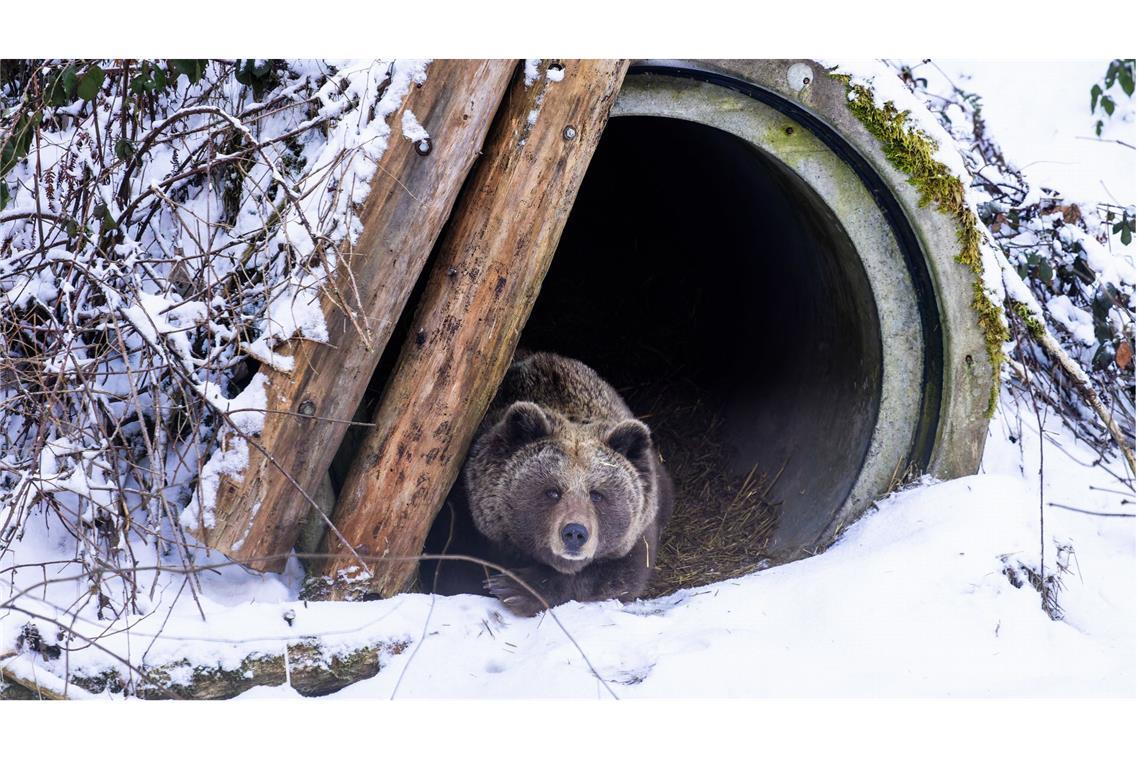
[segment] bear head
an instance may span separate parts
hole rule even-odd
[[[656,516],[655,454],[648,426],[635,419],[607,422],[570,420],[557,412],[528,401],[517,401],[507,408],[499,420],[475,442],[464,474],[474,523],[482,534],[563,573],[575,573],[596,559],[625,557]]]

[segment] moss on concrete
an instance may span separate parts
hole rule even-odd
[[[1000,369],[1004,357],[1002,346],[1009,338],[1008,328],[1004,320],[1002,307],[991,300],[985,291],[981,250],[981,235],[976,216],[967,204],[965,190],[960,180],[943,164],[935,159],[936,145],[932,138],[907,124],[908,110],[899,111],[891,101],[879,107],[870,88],[852,82],[848,75],[832,74],[847,87],[849,109],[880,143],[888,160],[908,177],[908,181],[920,192],[920,207],[933,203],[940,210],[956,220],[959,249],[954,259],[967,266],[975,276],[972,303],[984,336],[993,372],[993,379],[987,413],[991,417],[996,408],[1000,383]]]

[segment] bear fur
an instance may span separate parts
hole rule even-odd
[[[515,358],[475,435],[459,479],[429,537],[428,551],[471,555],[509,569],[553,606],[571,600],[631,600],[645,591],[651,577],[661,533],[673,509],[673,488],[647,426],[634,417],[618,393],[584,363],[551,353],[534,353]],[[517,614],[529,617],[546,606],[513,577],[468,562],[422,563],[421,586],[439,593],[491,593]],[[578,538],[566,538],[568,525]]]

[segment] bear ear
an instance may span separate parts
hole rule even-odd
[[[649,428],[643,423],[635,419],[627,419],[617,424],[607,435],[605,441],[608,446],[628,459],[638,470],[648,473],[651,469],[650,455],[651,449],[651,434]]]
[[[552,432],[552,423],[540,406],[531,402],[520,401],[512,404],[496,427],[496,435],[500,443],[509,450],[513,450],[535,441],[549,436]]]

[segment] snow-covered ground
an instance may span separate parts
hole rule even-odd
[[[424,642],[413,658],[411,648],[376,677],[343,690],[341,696],[607,696],[582,654],[618,696],[1130,696],[1135,690],[1135,520],[1106,518],[1045,506],[1045,562],[1055,566],[1060,545],[1073,549],[1060,598],[1064,619],[1050,620],[1030,585],[1015,588],[1002,570],[1020,561],[1036,568],[1039,558],[1038,439],[1034,424],[1021,415],[1020,440],[1012,443],[1006,420],[1014,414],[1008,397],[1001,416],[992,425],[982,475],[941,483],[929,483],[892,496],[845,533],[840,542],[824,554],[747,577],[632,605],[569,603],[555,611],[566,632],[549,619],[519,620],[500,616],[498,603],[478,598],[437,599],[433,611],[427,598],[410,596],[375,604],[375,616],[400,615],[410,639]],[[1097,456],[1070,439],[1058,421],[1046,422],[1045,456],[1045,500],[1108,513],[1132,512],[1134,505],[1121,506],[1120,483],[1105,470],[1088,466]]]
[[[70,653],[67,668],[92,671],[121,667],[118,657],[137,663],[165,663],[185,657],[192,663],[234,666],[253,649],[276,654],[292,641],[316,635],[330,650],[349,649],[378,640],[408,642],[404,651],[385,660],[380,674],[327,697],[495,697],[916,696],[1135,696],[1135,517],[1099,516],[1135,513],[1135,493],[1121,482],[1123,463],[1104,466],[1051,415],[1039,432],[1033,410],[1006,391],[992,423],[981,474],[943,483],[926,480],[884,500],[821,555],[733,580],[630,605],[569,603],[535,619],[512,618],[496,600],[479,597],[433,598],[415,593],[369,603],[300,603],[298,568],[282,576],[260,576],[232,567],[204,575],[199,609],[177,575],[163,575],[153,593],[140,594],[140,613],[110,624],[85,613],[68,624],[101,644]],[[1133,202],[1135,153],[1117,154],[1105,143],[1072,139],[1074,154],[1053,152],[1053,140],[1081,127],[1091,137],[1086,91],[1104,65],[1066,68],[1051,79],[1071,83],[1074,92],[1037,101],[1032,88],[1008,86],[1004,65],[956,64],[941,68],[972,73],[968,87],[982,92],[988,119],[1012,159],[1027,167],[1078,165],[1075,175],[1029,174],[1089,203],[1106,197],[1096,178],[1103,178],[1118,202]],[[0,573],[0,594],[45,581],[56,581],[20,599],[21,610],[51,618],[79,598],[86,581],[41,577],[39,569]],[[30,524],[24,539],[3,561],[6,568],[48,557],[70,539],[47,519]],[[1049,616],[1027,578],[1044,559],[1046,575],[1058,575],[1060,620]],[[63,659],[47,664],[25,651],[5,664],[25,676],[50,684]],[[14,650],[25,617],[14,612],[0,619],[0,655]],[[248,691],[246,698],[298,696],[289,685]]]
[[[162,603],[179,591],[174,582],[149,607],[155,614],[132,616],[98,641],[119,656],[161,664],[187,656],[192,662],[233,667],[252,649],[276,654],[289,642],[316,635],[333,651],[383,639],[410,643],[375,676],[329,697],[610,697],[806,696],[1132,696],[1135,689],[1135,519],[1100,517],[1049,505],[1061,504],[1100,513],[1132,513],[1136,505],[1109,469],[1092,465],[1097,455],[1072,438],[1056,417],[1045,420],[1044,531],[1046,574],[1060,572],[1062,619],[1050,619],[1030,583],[1015,587],[1006,572],[1039,567],[1041,539],[1038,461],[1040,440],[1032,412],[1006,394],[991,427],[981,475],[940,483],[927,481],[887,498],[823,554],[756,574],[626,606],[617,603],[565,604],[546,617],[515,619],[492,598],[409,595],[366,603],[298,603],[294,583],[275,576],[258,577],[233,569],[205,584],[203,621],[186,593],[168,620]],[[72,669],[117,667],[111,654],[90,648],[71,656]],[[289,686],[253,688],[245,697],[297,696]],[[51,679],[30,655],[22,655],[24,676]],[[16,635],[11,615],[0,639],[0,650],[11,646]],[[30,598],[22,607],[51,615],[48,603]],[[106,624],[79,623],[80,633],[95,634]],[[54,589],[64,599],[71,589]]]

